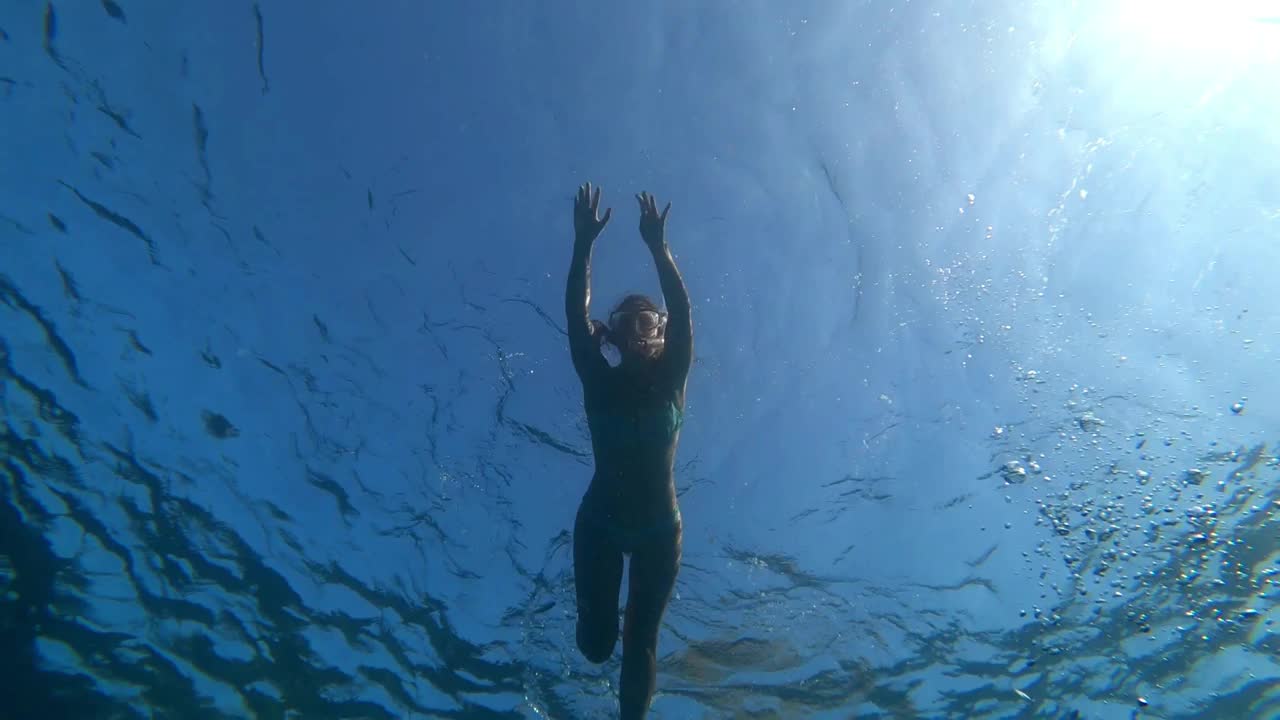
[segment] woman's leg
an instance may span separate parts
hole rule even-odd
[[[618,635],[618,603],[623,567],[623,553],[610,538],[606,529],[599,524],[591,521],[585,501],[578,510],[573,537],[574,555],[574,576],[578,608],[576,636],[579,649],[588,660],[594,663],[602,663],[612,654]]]
[[[665,538],[652,540],[633,552],[630,565],[629,592],[623,632],[623,656],[620,697],[621,720],[637,720],[645,716],[655,689],[656,675],[656,648],[662,617],[673,590],[680,563],[682,539],[680,527],[677,523],[673,533]]]

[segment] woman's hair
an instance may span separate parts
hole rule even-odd
[[[637,293],[633,293],[625,296],[618,302],[611,314],[623,311],[633,311],[650,310],[661,312],[661,308],[647,295]]]

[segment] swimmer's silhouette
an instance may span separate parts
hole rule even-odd
[[[609,658],[618,638],[618,606],[624,554],[630,555],[629,591],[624,618],[620,703],[622,720],[644,717],[655,688],[657,641],[661,619],[673,589],[681,557],[682,523],[674,487],[673,464],[684,411],[686,382],[692,359],[692,327],[689,296],[666,243],[665,224],[670,204],[659,214],[654,198],[645,192],[637,196],[641,209],[640,234],[655,260],[667,312],[644,295],[628,295],[610,315],[608,324],[590,319],[590,256],[595,241],[611,217],[611,208],[599,217],[600,190],[587,183],[578,189],[574,210],[575,245],[565,293],[571,358],[583,385],[584,402],[595,460],[595,473],[578,509],[574,532],[574,572],[578,606],[577,643],[584,656],[597,664]],[[603,341],[615,345],[621,353],[621,364],[611,368],[600,351]]]

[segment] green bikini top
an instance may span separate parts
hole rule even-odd
[[[673,401],[667,401],[662,408],[648,408],[632,411],[619,411],[611,409],[607,411],[588,412],[588,424],[593,439],[597,444],[612,448],[628,448],[644,445],[668,445],[683,425],[683,413]]]

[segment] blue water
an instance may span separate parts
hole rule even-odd
[[[629,291],[660,293],[631,196],[644,189],[673,204],[668,238],[693,297],[697,346],[676,473],[685,530],[682,570],[661,632],[655,718],[1280,718],[1280,381],[1280,232],[1279,26],[1274,9],[1244,1],[1190,9],[1153,3],[735,2],[479,4],[67,1],[0,4],[0,718],[602,718],[616,714],[619,658],[592,666],[576,652],[570,528],[593,461],[561,315],[575,187],[593,180],[616,212],[594,255],[597,313]]]

